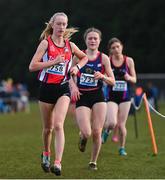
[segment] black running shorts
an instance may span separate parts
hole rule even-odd
[[[66,96],[70,97],[70,93],[69,84],[68,82],[64,84],[60,85],[62,84],[50,84],[41,82],[39,89],[38,98],[38,100],[44,102],[52,104],[55,104],[57,102],[58,98],[60,98],[62,96]]]
[[[96,103],[101,102],[105,102],[104,97],[102,90],[103,89],[97,89],[99,90],[87,91],[79,91],[83,94],[80,96],[80,101],[79,99],[76,103],[76,108],[81,106],[85,106],[91,108],[92,108],[92,106]]]

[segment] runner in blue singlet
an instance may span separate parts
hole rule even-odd
[[[102,134],[102,143],[105,143],[111,130],[115,129],[119,129],[120,138],[120,143],[119,154],[122,155],[127,155],[126,151],[125,150],[125,144],[127,131],[126,128],[126,123],[131,103],[130,98],[130,84],[132,83],[136,83],[136,74],[133,60],[131,57],[127,57],[122,54],[123,46],[120,40],[116,38],[112,38],[109,42],[108,44],[110,59],[116,82],[114,86],[113,87],[109,86],[108,93],[107,112],[107,116],[106,121],[104,125],[104,130]],[[114,128],[117,126],[119,128]]]
[[[72,94],[72,97],[77,100],[76,105],[76,116],[77,122],[80,130],[79,151],[84,152],[86,147],[87,139],[92,135],[93,144],[92,145],[92,151],[90,160],[89,164],[89,168],[95,170],[97,169],[97,161],[101,146],[101,134],[103,126],[105,121],[106,113],[106,104],[104,100],[103,92],[102,91],[102,87],[103,81],[113,86],[115,82],[113,73],[111,68],[110,63],[108,56],[103,53],[100,53],[98,50],[101,38],[101,33],[98,29],[94,28],[90,28],[85,31],[84,37],[86,44],[87,48],[85,52],[88,58],[88,63],[81,69],[77,75],[77,92],[74,94]],[[79,96],[75,95],[79,91]],[[104,74],[105,71],[106,77]]]

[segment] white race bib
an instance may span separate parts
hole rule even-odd
[[[65,75],[66,67],[66,63],[61,63],[57,64],[53,66],[52,66],[45,71],[48,73],[53,74],[60,75],[64,76]]]
[[[94,75],[90,74],[81,73],[80,80],[80,84],[83,85],[95,87],[97,86],[98,80],[96,80],[94,79]]]
[[[127,91],[127,82],[125,81],[116,81],[115,84],[112,89],[114,91]]]

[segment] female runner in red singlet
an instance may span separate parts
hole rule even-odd
[[[39,105],[43,122],[43,140],[44,148],[41,157],[41,165],[44,171],[47,172],[51,171],[57,175],[61,175],[61,163],[64,147],[65,140],[63,127],[70,100],[69,73],[75,75],[78,73],[79,69],[85,65],[87,61],[87,57],[74,43],[69,41],[71,35],[77,31],[76,29],[72,28],[67,29],[68,22],[68,18],[66,14],[62,12],[54,14],[51,18],[45,29],[41,35],[41,41],[33,57],[29,66],[29,71],[40,71],[38,75],[38,79],[40,80],[39,97]],[[50,155],[51,149],[50,149],[52,137],[52,133],[53,129],[55,134],[55,160],[52,166],[50,164]],[[71,67],[72,61],[72,53],[81,60],[75,66]]]

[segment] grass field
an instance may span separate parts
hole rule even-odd
[[[47,179],[55,178],[80,179],[92,179],[96,178],[109,179],[114,179],[118,178],[123,179],[127,178],[134,179],[132,178],[149,179],[165,179],[165,120],[152,112],[152,119],[158,147],[158,156],[153,156],[151,140],[147,122],[147,117],[143,107],[137,112],[137,116],[139,137],[135,139],[134,121],[134,117],[130,116],[127,123],[128,134],[126,147],[128,155],[127,157],[120,157],[118,154],[118,145],[112,142],[108,139],[107,143],[102,146],[101,152],[98,161],[98,171],[91,171],[87,168],[90,157],[91,140],[88,141],[86,152],[82,153],[78,151],[77,145],[78,139],[78,130],[72,116],[68,114],[65,124],[65,131],[66,141],[62,164],[63,166],[62,177],[56,177],[53,173],[45,174],[40,167],[40,156],[42,148],[41,131],[41,125],[39,112],[37,104],[33,103],[31,106],[31,111],[29,114],[23,113],[0,115],[0,179],[7,179],[11,178],[22,179],[27,178],[36,179],[40,178]],[[160,104],[160,112],[165,114],[165,104]]]

